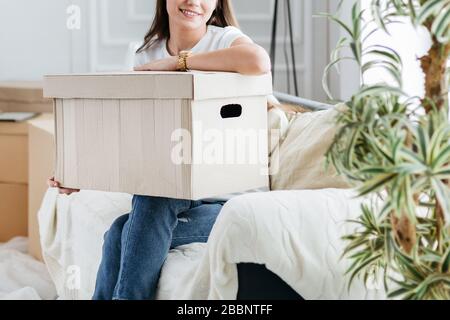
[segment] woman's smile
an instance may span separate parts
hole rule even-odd
[[[180,8],[180,12],[183,13],[184,16],[188,18],[194,18],[200,16],[202,16],[202,14],[192,10],[186,9],[184,9]]]

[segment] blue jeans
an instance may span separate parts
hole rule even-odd
[[[103,247],[102,260],[97,275],[95,291],[93,296],[93,300],[135,300],[154,299],[161,269],[170,249],[178,246],[195,242],[206,242],[215,221],[222,207],[224,202],[211,203],[200,200],[196,201],[133,195],[131,212],[118,218],[112,225],[105,235]]]

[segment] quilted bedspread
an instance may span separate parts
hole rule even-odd
[[[350,262],[341,258],[344,244],[340,237],[350,232],[354,226],[345,221],[359,215],[361,199],[354,199],[354,191],[339,189],[318,190],[281,191],[250,193],[233,198],[225,204],[213,229],[207,244],[195,243],[177,248],[171,251],[162,270],[157,299],[235,299],[238,291],[237,263],[246,262],[265,264],[267,268],[278,275],[305,299],[382,299],[386,297],[383,287],[375,282],[366,287],[359,279],[347,290],[347,277],[343,275]],[[131,195],[125,194],[85,191],[69,196],[61,195],[54,189],[48,189],[39,213],[41,240],[44,258],[61,299],[90,299],[94,289],[96,272],[101,258],[101,249],[104,233],[116,217],[129,211],[131,207]]]

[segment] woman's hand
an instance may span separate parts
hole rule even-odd
[[[64,194],[69,195],[73,193],[78,192],[81,190],[79,189],[73,189],[65,188],[61,187],[60,182],[54,180],[54,177],[50,177],[47,181],[47,185],[50,187],[54,188],[58,188],[60,194]]]
[[[134,68],[135,71],[177,71],[178,67],[178,57],[174,56],[171,57],[153,61],[151,62]]]

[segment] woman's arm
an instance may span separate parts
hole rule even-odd
[[[219,50],[212,52],[197,54],[187,58],[187,65],[189,69],[208,71],[222,71],[237,72],[243,74],[261,74],[270,72],[271,65],[269,56],[263,48],[251,42],[245,38],[240,38],[233,42],[230,48]]]
[[[237,72],[242,74],[255,75],[262,74],[270,72],[271,68],[270,58],[265,50],[261,47],[242,37],[234,41],[230,48],[204,53],[195,54],[187,58],[187,65],[189,69],[204,71],[216,71]],[[135,68],[136,71],[175,71],[179,65],[177,56],[155,61]]]

